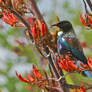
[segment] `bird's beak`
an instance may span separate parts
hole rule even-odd
[[[58,28],[57,24],[54,24],[49,27],[51,28]]]
[[[50,28],[54,28],[53,27],[57,29],[58,28],[63,27],[59,25],[59,23],[55,24],[54,24],[50,26]]]
[[[57,24],[54,24],[50,26],[51,28],[54,27],[58,27]]]

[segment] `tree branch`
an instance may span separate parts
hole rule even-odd
[[[49,54],[48,59],[49,63],[54,72],[54,73],[58,80],[60,77],[61,76],[63,76],[63,72],[59,72],[62,74],[58,74],[58,72],[55,67],[51,56],[51,53],[48,47],[45,47],[47,46],[43,44],[44,51],[45,51],[48,56]],[[35,16],[41,21],[43,20],[43,17],[40,12],[35,2],[35,0],[28,0],[29,5],[30,3],[30,8]],[[59,80],[59,83],[63,91],[64,92],[69,92],[68,88],[63,84],[67,83],[65,81],[65,79],[63,80]],[[58,66],[59,70],[61,69],[59,67]],[[47,27],[47,29],[48,29],[48,28]],[[63,70],[61,70],[61,71],[62,71]]]
[[[54,65],[54,64],[51,56],[51,53],[48,47],[43,43],[43,48],[44,48],[44,51],[47,55],[49,55],[47,58],[48,58],[48,61],[49,61],[50,66],[51,66],[52,70],[54,71],[54,73],[57,79],[59,79],[60,78],[60,76],[63,76],[64,75],[63,72],[60,72],[60,75],[56,69]],[[37,7],[35,2],[35,0],[29,0],[29,2],[28,2],[30,4],[31,9],[34,14],[41,22],[43,19],[42,15],[40,13],[39,9]],[[26,22],[26,20],[24,20],[24,18],[22,16],[20,16],[20,14],[15,11],[13,9],[10,9],[13,14],[16,15],[28,29],[28,32],[29,32],[31,40],[33,40],[32,34],[30,30],[30,25]],[[65,79],[60,79],[59,82],[62,92],[69,92],[69,90],[67,86],[65,86],[66,83]],[[60,70],[60,68],[58,67],[57,68],[59,68],[58,70]],[[63,71],[61,70],[61,71]],[[50,33],[49,33],[50,34]]]
[[[43,20],[43,18],[35,2],[35,0],[28,0],[28,4],[31,5],[29,7],[35,16],[41,21]]]

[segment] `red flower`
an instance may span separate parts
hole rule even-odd
[[[27,74],[28,78],[28,79],[22,77],[21,74],[17,74],[17,71],[16,74],[20,81],[21,79],[22,82],[29,83],[31,82],[32,83],[36,80],[29,74]]]
[[[36,80],[29,74],[27,74],[28,79],[22,77],[21,74],[17,74],[17,71],[16,74],[20,81],[21,80],[23,82],[28,83],[32,83]],[[39,71],[35,66],[34,64],[33,67],[33,73],[36,78],[42,79],[42,76],[39,72]]]
[[[80,14],[80,20],[83,25],[88,27],[90,30],[92,27],[92,20],[90,15],[88,14],[84,14],[84,18],[83,19],[82,14]]]
[[[89,69],[89,67],[86,63],[85,65],[80,62],[79,61],[79,65],[83,68],[82,69],[88,70],[86,69]]]
[[[28,78],[30,82],[34,82],[36,80],[29,74],[27,74]]]
[[[81,13],[80,16],[80,20],[83,25],[86,26],[86,22],[83,18]]]
[[[80,43],[83,48],[86,48],[88,46],[83,42]]]
[[[34,40],[38,39],[39,35],[39,30],[38,32],[37,24],[35,22],[34,25],[30,27],[30,28],[32,32],[33,38]]]
[[[92,69],[92,60],[91,62],[90,58],[88,58],[88,64],[91,69]]]
[[[92,21],[91,16],[88,15],[88,24],[92,24]]]
[[[22,77],[21,74],[17,74],[17,71],[16,74],[20,81],[21,79],[22,82],[29,83],[29,79],[28,81],[27,79]]]
[[[44,23],[41,23],[41,37],[45,36],[44,35]]]
[[[42,79],[42,76],[39,72],[39,71],[35,66],[34,64],[33,66],[33,70],[34,76],[40,79]]]
[[[60,58],[62,59],[58,60],[59,66],[62,68],[60,69],[64,69],[66,71],[71,72],[76,70],[80,70],[81,69],[77,67],[73,62],[74,61],[70,61],[68,56],[67,55],[65,59]]]
[[[86,90],[84,86],[82,84],[80,87],[80,92],[86,92]]]
[[[41,37],[43,37],[47,32],[47,28],[45,23],[44,22],[43,20],[41,23]]]
[[[4,10],[2,20],[8,24],[10,24],[12,26],[16,23],[16,19],[14,15],[12,14],[14,13],[10,13],[8,10],[7,14]]]
[[[31,17],[30,16],[27,20],[29,24],[32,24],[33,23],[35,18]]]
[[[77,88],[74,88],[74,92],[78,92]]]

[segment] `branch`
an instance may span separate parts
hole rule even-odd
[[[10,9],[10,10],[14,15],[20,19],[23,24],[27,27],[31,40],[33,41],[32,32],[30,30],[30,25],[25,21],[27,20],[23,20],[25,19],[18,13],[12,9]]]
[[[58,80],[60,78],[60,76],[63,76],[64,75],[61,69],[61,71],[59,75],[58,72],[56,69],[54,65],[53,60],[52,61],[51,52],[50,52],[48,47],[46,47],[46,45],[43,44],[44,51],[46,52],[47,55],[49,55],[48,58],[49,63],[52,69],[53,69],[55,76],[57,77]],[[28,2],[30,5],[29,7],[30,7],[30,9],[33,13],[41,21],[43,20],[43,16],[41,14],[35,2],[35,0],[28,0]],[[61,87],[63,89],[63,92],[69,92],[68,88],[65,87],[64,83],[65,84],[65,79],[62,80],[59,80],[59,83]],[[59,64],[57,68],[59,68],[58,70],[60,71]],[[45,22],[45,21],[44,21]],[[48,29],[48,28],[47,28]],[[50,55],[49,54],[50,54]],[[62,82],[63,81],[63,82]]]
[[[86,0],[91,10],[92,12],[92,4],[90,0]]]
[[[28,0],[28,4],[29,4],[30,11],[32,11],[32,13],[41,21],[39,22],[44,21],[45,25],[46,24],[42,15],[41,14],[36,4],[35,0]],[[48,32],[48,37],[52,38],[51,37],[51,34]],[[48,30],[48,26],[47,29]],[[48,40],[50,40],[49,38]],[[48,25],[46,25],[46,26],[47,26]]]
[[[43,18],[35,2],[35,0],[28,0],[28,4],[31,5],[29,7],[30,9],[37,18],[41,21],[43,20]]]
[[[62,73],[60,72],[61,74],[58,73],[58,71],[56,70],[55,65],[51,56],[51,52],[50,50],[46,44],[44,44],[44,42],[42,43],[42,47],[44,48],[44,51],[48,57],[47,57],[50,65],[52,69],[54,71],[54,73],[57,79],[59,79],[60,78],[60,76],[63,76],[63,72]],[[33,41],[33,36],[32,36],[32,32],[30,31],[30,26],[26,21],[18,12],[12,9],[7,7],[7,9],[9,9],[16,17],[19,18],[23,24],[27,27],[28,31],[29,32],[31,40]],[[35,0],[29,0],[29,3],[31,7],[31,9],[34,14],[41,22],[43,19],[42,15],[40,13],[39,9],[37,7],[35,2]],[[59,80],[59,82],[62,92],[69,92],[69,89],[67,88],[67,86],[65,86],[66,82],[65,79],[61,79],[61,80]],[[52,37],[48,31],[49,34],[47,35],[50,39]],[[37,48],[39,52],[42,51]],[[49,42],[50,42],[52,43],[51,40],[49,39]],[[36,46],[37,44],[35,43],[35,46],[38,47]],[[58,69],[59,67],[57,67]],[[47,28],[48,29],[48,28]],[[49,35],[49,36],[48,35]],[[59,69],[60,70],[60,69]]]
[[[49,90],[53,90],[51,91],[55,90],[57,92],[62,92],[62,90],[61,89],[57,87],[53,87],[46,85],[46,89]]]

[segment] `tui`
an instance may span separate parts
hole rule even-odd
[[[69,21],[65,20],[64,21],[60,21],[59,23],[51,25],[53,26],[51,27],[56,26],[60,28],[60,32],[58,32],[58,34],[59,38],[58,36],[57,46],[59,55],[61,55],[64,59],[66,55],[68,55],[71,61],[72,59],[76,65],[78,65],[78,67],[82,67],[80,66],[78,64],[78,61],[81,61],[83,65],[84,64],[89,64],[87,62],[87,58],[85,56],[83,52],[83,50],[77,37],[75,33],[71,23]],[[84,74],[91,78],[92,78],[92,76],[89,72],[85,71]]]

